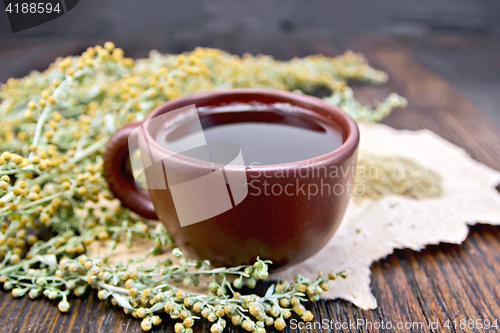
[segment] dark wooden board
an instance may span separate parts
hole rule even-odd
[[[344,324],[345,329],[313,329],[314,332],[338,331],[343,332],[493,332],[497,330],[473,329],[448,329],[443,327],[447,320],[500,320],[500,228],[484,225],[473,226],[468,239],[461,245],[442,244],[428,247],[419,252],[401,250],[372,265],[372,290],[379,303],[378,309],[368,311],[360,310],[348,302],[335,300],[323,300],[312,305],[316,321],[329,320]],[[427,128],[468,151],[473,158],[500,171],[500,128],[486,114],[471,103],[451,84],[419,63],[408,49],[398,39],[385,37],[365,36],[340,41],[322,36],[296,39],[287,35],[276,39],[268,37],[257,37],[246,41],[222,35],[207,41],[203,44],[218,47],[234,52],[270,53],[281,59],[321,52],[327,55],[335,55],[347,48],[363,52],[375,67],[387,71],[391,82],[380,87],[356,86],[356,94],[363,102],[382,98],[394,90],[409,99],[409,106],[404,110],[397,110],[383,122],[396,128],[420,129]],[[47,300],[14,299],[3,290],[0,294],[0,332],[141,332],[140,321],[127,316],[108,303],[99,301],[94,293],[89,293],[85,298],[73,300],[70,312],[64,315],[60,314],[55,303]],[[383,322],[395,325],[399,322],[423,323],[421,328],[414,324],[412,328],[399,330],[370,327]],[[162,47],[174,52],[197,46],[190,40],[181,45],[161,38]],[[165,320],[164,324],[152,330],[156,332],[172,332],[172,320]],[[358,327],[349,325],[356,322],[362,319],[366,324]],[[206,324],[196,326],[196,331],[206,331]],[[439,322],[439,329],[429,328],[429,324]],[[82,47],[72,43],[70,49],[76,50]],[[89,41],[86,45],[95,44]]]

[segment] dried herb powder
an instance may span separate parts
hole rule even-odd
[[[441,175],[421,165],[414,160],[403,157],[396,157],[368,155],[363,155],[358,164],[355,181],[355,187],[354,195],[359,199],[367,199],[378,200],[389,195],[397,195],[412,199],[420,200],[439,197],[443,195],[443,179]]]

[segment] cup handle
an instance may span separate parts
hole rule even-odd
[[[142,124],[138,122],[126,125],[117,130],[110,138],[105,147],[103,158],[103,172],[111,191],[122,203],[126,207],[146,218],[158,220],[153,203],[147,191],[136,186],[134,178],[132,174],[126,167],[129,157],[129,150],[128,143],[129,137],[133,130]]]

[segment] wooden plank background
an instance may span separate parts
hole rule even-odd
[[[372,290],[379,303],[378,309],[368,311],[360,310],[348,302],[336,300],[323,300],[311,305],[317,321],[327,319],[342,323],[351,323],[360,320],[372,323],[422,322],[424,326],[421,330],[417,326],[400,332],[492,332],[496,330],[474,329],[447,329],[443,327],[447,320],[476,319],[500,320],[500,228],[480,224],[472,227],[469,238],[461,246],[446,244],[430,246],[419,252],[401,250],[372,265]],[[397,110],[383,122],[399,129],[405,128],[414,130],[427,128],[468,151],[473,158],[500,171],[500,128],[486,114],[471,103],[454,87],[441,77],[419,63],[409,49],[397,38],[369,36],[360,36],[350,40],[339,40],[316,36],[306,39],[260,37],[253,40],[240,40],[222,34],[204,42],[189,40],[177,45],[166,45],[164,39],[162,46],[172,52],[194,48],[198,44],[219,47],[235,53],[244,51],[272,54],[279,58],[287,58],[315,53],[335,55],[347,48],[363,52],[374,66],[389,73],[390,82],[380,87],[356,85],[356,96],[365,101],[382,98],[394,90],[409,99],[409,106],[404,110]],[[32,301],[28,298],[14,299],[3,290],[0,294],[0,331],[5,332],[140,332],[140,321],[128,316],[108,303],[99,301],[94,293],[88,293],[86,297],[74,300],[68,314],[62,315],[57,308],[57,303],[46,300]],[[395,332],[399,330],[348,326],[338,332]],[[161,326],[154,328],[152,332],[172,332],[172,320],[165,319]],[[76,50],[96,43],[89,41],[69,44],[69,48]],[[428,329],[429,323],[438,321],[440,329]],[[197,332],[207,331],[207,324],[195,326]],[[143,44],[149,46],[156,41],[151,39]],[[229,327],[228,332],[233,332],[235,328]],[[319,329],[313,332],[331,331]],[[41,63],[32,66],[46,66]]]
[[[98,38],[102,36],[119,35],[143,38],[155,33],[161,35],[170,35],[178,33],[191,34],[198,34],[203,31],[212,33],[263,34],[271,34],[280,32],[309,33],[317,31],[354,31],[360,33],[410,33],[415,34],[436,31],[460,32],[469,31],[484,33],[500,32],[500,3],[496,0],[426,0],[412,1],[390,0],[373,0],[369,1],[357,0],[346,1],[340,0],[280,0],[268,1],[264,0],[242,1],[220,0],[199,0],[195,1],[155,0],[146,1],[126,0],[85,0],[78,3],[73,9],[57,19],[32,29],[16,33],[14,37],[66,36],[75,39],[89,37]],[[13,36],[6,15],[0,12],[0,35]]]

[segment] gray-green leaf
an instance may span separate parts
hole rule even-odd
[[[268,297],[273,295],[275,289],[275,285],[273,283],[268,289],[266,292],[265,297]]]
[[[38,256],[37,255],[37,259],[42,263],[50,267],[56,267],[58,263],[57,264],[57,259],[55,255],[53,254],[46,254],[48,255]]]
[[[112,294],[112,295],[114,299],[118,302],[118,304],[124,308],[129,309],[129,310],[133,309],[129,302],[127,298],[119,294],[115,293]]]
[[[160,302],[158,303],[157,303],[150,308],[148,310],[149,313],[153,313],[164,308],[165,304],[165,302]]]

